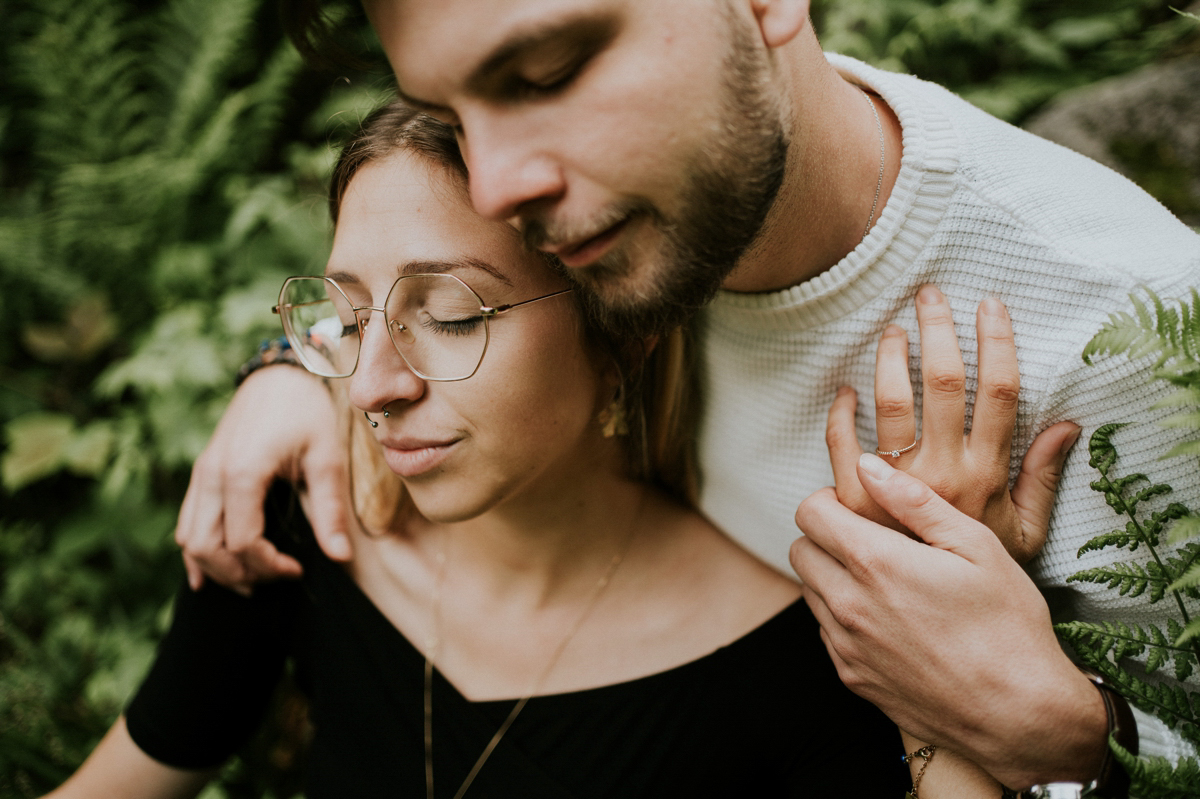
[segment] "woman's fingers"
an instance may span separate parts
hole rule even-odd
[[[922,449],[946,454],[955,460],[963,450],[965,410],[965,371],[949,303],[941,292],[930,284],[919,289],[916,305],[921,344],[923,395],[922,432]],[[942,457],[935,457],[935,461],[943,461]]]
[[[969,445],[974,459],[982,464],[988,472],[1001,472],[1007,477],[1011,453],[1012,437],[1016,421],[1020,381],[1016,350],[1011,321],[1003,304],[999,300],[988,298],[981,303],[976,314],[979,365],[977,389]]]
[[[857,404],[857,394],[851,387],[843,386],[838,391],[827,416],[826,442],[834,475],[836,489],[840,500],[849,506],[853,500],[865,495],[859,484],[856,471],[858,459],[863,452],[857,439],[855,420]]]
[[[1021,523],[1022,537],[1019,547],[1006,546],[1017,562],[1024,563],[1040,551],[1045,542],[1057,489],[1067,455],[1079,437],[1082,428],[1071,422],[1060,422],[1039,434],[1026,453],[1021,466],[1021,470],[1011,493],[1011,499]]]
[[[877,351],[875,382],[875,403],[878,450],[901,450],[910,446],[916,439],[916,425],[913,394],[908,365],[908,336],[901,327],[893,324],[884,329]],[[852,472],[856,467],[856,461],[849,467]]]

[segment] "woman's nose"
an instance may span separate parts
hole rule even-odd
[[[348,395],[350,402],[360,410],[368,412],[381,412],[385,406],[398,401],[414,402],[423,395],[427,383],[413,372],[401,356],[389,336],[382,312],[372,309],[360,312],[359,323],[361,341],[356,369],[350,379]]]

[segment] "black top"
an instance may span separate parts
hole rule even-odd
[[[531,699],[478,775],[467,796],[536,799],[666,797],[899,797],[908,784],[898,732],[884,715],[842,686],[818,636],[818,625],[800,600],[733,643],[699,659],[661,673],[608,686]],[[308,797],[424,797],[423,657],[370,601],[341,567],[323,557],[297,504],[277,492],[268,503],[269,538],[304,564],[303,580],[260,585],[249,600],[210,583],[199,592],[180,589],[171,628],[160,647],[156,662],[126,712],[129,732],[139,747],[154,759],[182,768],[214,767],[240,748],[257,728],[288,656],[293,659],[298,682],[310,699],[315,734],[308,760]],[[436,672],[434,684],[434,765],[438,797],[451,797],[512,707],[513,700],[470,702]]]

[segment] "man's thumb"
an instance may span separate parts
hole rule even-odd
[[[956,509],[940,497],[922,481],[889,465],[876,455],[865,453],[859,458],[858,473],[863,487],[876,503],[919,538],[932,546],[966,556],[969,549],[977,549],[980,540],[988,540],[999,547],[998,539],[982,525]]]

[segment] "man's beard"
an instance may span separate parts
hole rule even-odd
[[[636,199],[607,210],[610,225],[625,219],[629,234],[636,225],[647,225],[660,232],[659,245],[652,251],[634,248],[616,249],[586,267],[575,269],[557,266],[577,287],[589,315],[604,328],[625,337],[641,338],[664,332],[684,322],[714,298],[720,286],[761,231],[784,177],[789,144],[779,114],[764,94],[766,64],[762,52],[756,50],[737,21],[732,21],[734,33],[731,50],[725,61],[724,90],[719,131],[683,177],[679,196],[683,198],[679,212],[670,218],[647,200]],[[545,226],[531,219],[522,231],[529,244],[545,239]],[[592,229],[606,229],[602,222]]]

